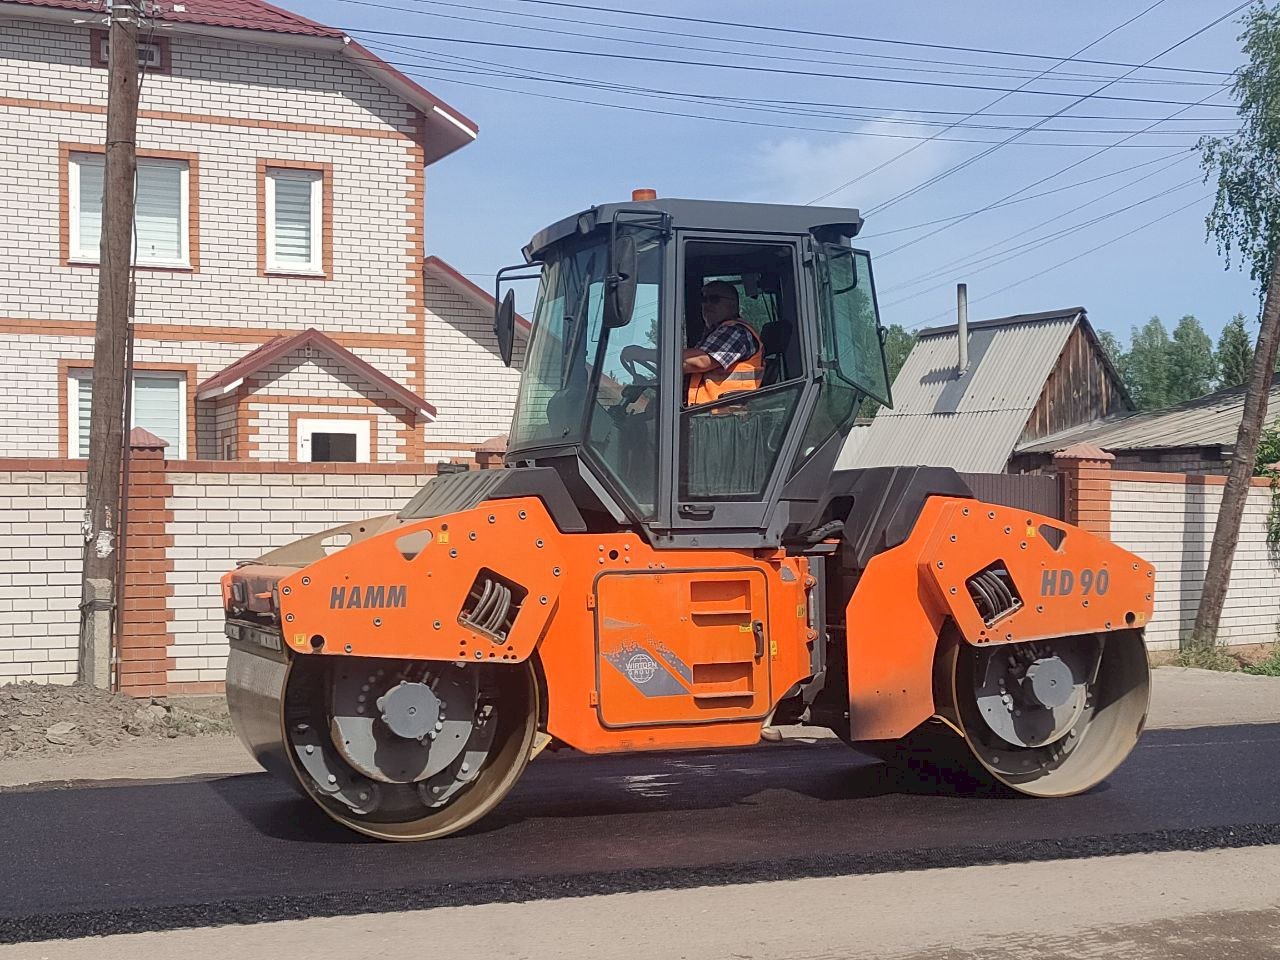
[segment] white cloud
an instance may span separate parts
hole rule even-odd
[[[820,203],[869,208],[917,184],[948,166],[956,158],[958,144],[948,141],[922,141],[897,138],[903,135],[927,137],[938,129],[897,122],[875,121],[863,124],[856,133],[838,140],[794,137],[764,143],[752,163],[749,179],[754,199],[762,202],[805,203],[885,163],[883,168]],[[898,135],[894,137],[875,136],[884,133]]]

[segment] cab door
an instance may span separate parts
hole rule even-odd
[[[676,312],[689,334],[686,343],[696,348],[702,335],[699,302],[700,285],[713,279],[728,282],[739,290],[740,315],[763,342],[770,373],[761,389],[725,396],[713,402],[688,407],[683,386],[675,402],[671,529],[682,534],[705,532],[709,538],[734,532],[750,535],[766,526],[775,488],[797,440],[792,429],[810,382],[804,367],[809,355],[802,318],[808,313],[806,284],[801,283],[798,242],[790,239],[680,234],[678,273],[682,281]],[[682,374],[672,379],[681,384],[686,380]]]
[[[752,568],[722,568],[710,570],[630,570],[605,573],[597,579],[595,588],[597,701],[601,725],[612,728],[668,724],[696,724],[763,719],[770,709],[770,642],[767,629],[767,579],[761,570]]]

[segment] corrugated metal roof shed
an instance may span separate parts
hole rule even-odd
[[[894,409],[879,411],[868,428],[855,432],[860,435],[841,452],[840,468],[904,465],[945,466],[967,472],[1003,472],[1035,406],[1071,334],[1084,315],[1082,306],[976,322],[969,325],[969,367],[961,377],[956,373],[958,346],[955,326],[924,330],[893,384]]]
[[[1063,432],[1019,447],[1018,452],[1053,452],[1079,442],[1087,442],[1109,451],[1209,447],[1234,447],[1243,410],[1245,388],[1241,385],[1160,410],[1141,413]],[[1280,374],[1273,379],[1268,408],[1269,418],[1274,418],[1280,410]]]

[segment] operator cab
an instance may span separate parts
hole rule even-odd
[[[511,274],[539,267],[540,287],[522,363],[524,372],[508,441],[508,465],[552,466],[580,500],[595,505],[594,527],[639,527],[654,545],[775,546],[819,498],[858,407],[867,396],[888,405],[889,393],[869,255],[850,246],[862,223],[856,210],[705,201],[652,199],[592,208],[541,230],[523,250],[527,263],[499,272],[499,291]],[[762,344],[763,372],[759,387],[689,406],[680,354],[704,338],[701,290],[714,280],[730,284],[738,294],[739,315]],[[514,301],[508,291],[494,321],[505,360],[514,352]]]

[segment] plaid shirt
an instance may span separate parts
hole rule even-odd
[[[705,335],[698,345],[698,349],[705,351],[722,369],[727,370],[733,365],[752,356],[758,350],[758,344],[741,320],[728,320],[719,324]]]

